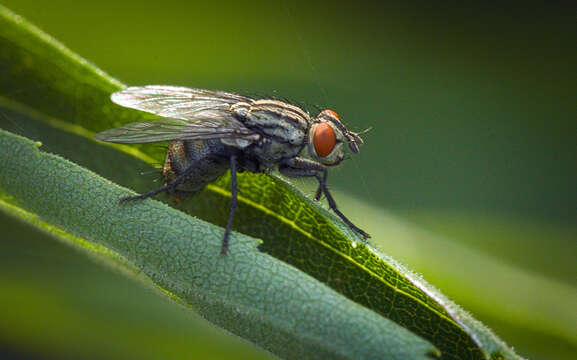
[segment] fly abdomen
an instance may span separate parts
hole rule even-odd
[[[225,154],[226,148],[218,139],[213,140],[200,140],[174,141],[170,143],[163,169],[163,175],[166,180],[166,184],[170,183],[187,169],[191,169],[191,174],[183,183],[175,188],[180,192],[185,192],[191,195],[201,190],[209,183],[215,180],[226,172],[229,166],[227,154]]]

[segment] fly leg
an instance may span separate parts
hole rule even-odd
[[[122,203],[130,201],[139,200],[145,199],[156,195],[160,193],[168,191],[169,192],[175,191],[176,186],[177,186],[186,180],[191,174],[195,169],[194,165],[185,170],[182,174],[175,178],[171,183],[164,186],[160,188],[141,195],[126,197],[120,199],[121,204]]]
[[[370,235],[353,224],[338,208],[334,199],[330,193],[326,185],[327,169],[322,164],[309,160],[298,158],[292,158],[280,164],[279,171],[286,176],[295,177],[316,177],[319,183],[319,188],[327,199],[329,206],[341,219],[345,223],[354,231],[361,235],[365,240],[370,237]]]
[[[321,198],[323,192],[323,188],[321,184],[319,182],[319,186],[314,197],[315,202],[316,201],[319,201]],[[327,175],[328,173],[325,167],[323,177],[325,185],[327,180]]]
[[[231,155],[230,160],[231,184],[231,196],[229,216],[226,226],[224,235],[220,255],[226,255],[228,247],[229,238],[234,217],[235,211],[237,207],[237,190],[236,167],[236,155]]]

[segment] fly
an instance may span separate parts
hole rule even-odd
[[[173,86],[145,86],[128,88],[111,94],[111,100],[117,104],[157,115],[159,119],[151,121],[129,123],[123,126],[98,133],[95,138],[102,141],[126,144],[138,144],[170,141],[163,169],[165,184],[160,188],[141,195],[122,198],[122,202],[145,199],[166,191],[179,198],[193,195],[231,169],[231,192],[230,211],[222,242],[221,254],[226,254],[232,223],[237,205],[237,172],[248,171],[257,173],[270,171],[277,165],[281,174],[291,177],[315,177],[319,184],[314,198],[317,202],[324,193],[331,209],[354,231],[366,239],[370,236],[351,222],[338,208],[327,187],[327,166],[338,165],[344,158],[344,143],[355,154],[359,152],[359,146],[363,144],[360,134],[347,130],[337,113],[331,110],[323,110],[314,119],[301,108],[281,101],[266,99],[256,99],[231,93]],[[298,156],[306,146],[312,160]]]

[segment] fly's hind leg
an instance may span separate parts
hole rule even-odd
[[[316,177],[319,183],[319,188],[315,197],[315,201],[317,196],[320,198],[319,191],[322,191],[327,199],[329,206],[341,219],[346,224],[354,231],[361,235],[365,240],[370,237],[370,235],[352,223],[338,208],[334,199],[330,193],[326,185],[327,169],[322,164],[306,159],[302,159],[297,157],[288,160],[280,164],[279,171],[286,176],[295,177]]]
[[[192,165],[181,174],[177,177],[170,183],[160,188],[141,195],[126,197],[120,199],[121,204],[122,203],[130,201],[139,200],[145,199],[156,195],[163,192],[167,192],[172,193],[176,191],[176,187],[185,181],[192,173],[195,169]]]

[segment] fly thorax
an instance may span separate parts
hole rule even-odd
[[[274,100],[257,100],[253,104],[239,103],[232,105],[231,110],[240,121],[246,126],[259,133],[270,137],[276,141],[298,146],[304,145],[309,122],[309,116],[301,109],[295,106]]]
[[[232,105],[231,104],[230,110],[234,115],[236,118],[242,121],[242,119],[246,118],[247,115],[250,110],[251,106],[250,104],[243,102],[239,102]]]

